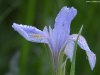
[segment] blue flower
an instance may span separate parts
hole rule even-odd
[[[64,52],[68,58],[72,61],[74,47],[75,43],[74,42],[76,39],[78,35],[79,34],[74,34],[70,35],[70,25],[72,20],[73,20],[77,13],[77,10],[73,7],[69,8],[65,6],[65,7],[62,8],[58,14],[55,20],[54,28],[52,29],[49,25],[48,29],[46,25],[43,30],[43,31],[40,30],[32,26],[30,26],[19,24],[13,23],[12,27],[27,40],[31,42],[44,43],[48,44],[49,47],[51,51],[54,63],[56,64],[58,62],[60,54],[63,48],[64,47],[65,47]],[[93,70],[94,67],[96,62],[96,55],[92,52],[88,46],[88,45],[84,37],[83,36],[79,36],[78,43],[79,46],[84,50],[85,50],[88,57],[89,63],[92,70]]]

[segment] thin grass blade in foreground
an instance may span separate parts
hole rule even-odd
[[[81,33],[83,29],[83,25],[82,25],[78,34],[78,36],[75,42],[74,51],[72,61],[70,72],[70,75],[75,75],[75,64],[76,58],[77,46],[78,39],[81,34]]]

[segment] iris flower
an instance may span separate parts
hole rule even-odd
[[[78,34],[74,34],[70,35],[70,29],[71,21],[73,20],[77,13],[77,10],[73,7],[69,7],[71,8],[64,6],[60,11],[57,16],[55,20],[54,28],[52,28],[49,26],[50,27],[45,26],[42,32],[41,30],[40,30],[33,26],[29,26],[20,24],[13,23],[12,27],[13,27],[15,31],[16,31],[21,35],[27,40],[31,42],[41,43],[45,43],[48,44],[49,47],[52,54],[52,55],[53,60],[56,66],[57,62],[59,62],[59,57],[61,53],[61,52],[63,49],[63,47],[65,47],[64,50],[65,55],[70,59],[71,62],[72,60],[74,49],[75,42],[74,44],[74,42],[77,38]],[[94,67],[96,62],[96,56],[90,49],[84,37],[80,35],[77,43],[78,43],[79,46],[86,52],[89,62],[91,69],[93,70]]]

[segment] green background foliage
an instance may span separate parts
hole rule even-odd
[[[78,13],[74,20],[72,21],[71,26],[71,34],[74,33],[78,33],[79,30],[82,24],[83,24],[84,28],[83,29],[82,35],[86,38],[89,45],[92,51],[96,54],[97,58],[96,66],[95,67],[93,71],[91,71],[87,58],[85,52],[78,47],[76,61],[76,75],[96,75],[100,74],[100,49],[99,51],[100,47],[100,3],[87,3],[86,0],[0,0],[0,75],[5,75],[9,72],[11,67],[10,62],[15,54],[18,52],[20,53],[19,65],[19,69],[20,75],[51,75],[50,59],[48,55],[48,48],[43,44],[31,43],[27,41],[16,32],[13,30],[12,26],[13,22],[15,22],[21,24],[32,25],[42,30],[45,25],[51,25],[53,28],[54,22],[54,20],[61,7],[66,6],[71,7],[71,6],[75,7],[78,11]],[[70,63],[69,59],[68,61],[66,70],[66,74],[69,75]]]

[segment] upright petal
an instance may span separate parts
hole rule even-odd
[[[16,31],[21,35],[27,40],[33,42],[43,43],[47,43],[47,39],[45,38],[47,38],[45,33],[38,29],[32,26],[30,26],[19,24],[13,23],[12,27],[13,27],[15,31]]]
[[[58,14],[55,20],[55,28],[59,29],[62,25],[63,26],[67,29],[65,30],[69,30],[67,31],[70,32],[70,24],[72,20],[73,20],[77,13],[77,10],[73,7],[69,8],[65,6],[65,7],[62,8]]]
[[[73,19],[77,13],[77,10],[74,8],[73,7],[69,8],[65,6],[65,7],[62,8],[58,14],[55,20],[54,31],[55,36],[57,44],[57,47],[60,49],[63,44],[66,40],[66,38],[68,38],[70,31],[70,24]]]
[[[85,50],[88,57],[89,63],[92,70],[93,70],[93,69],[95,66],[96,60],[96,56],[90,49],[84,37],[83,36],[79,36],[78,43],[79,46],[84,50]],[[75,41],[76,40],[78,35],[76,34],[74,34],[70,36],[69,39]]]
[[[46,25],[43,30],[43,31],[47,36],[49,33]]]

